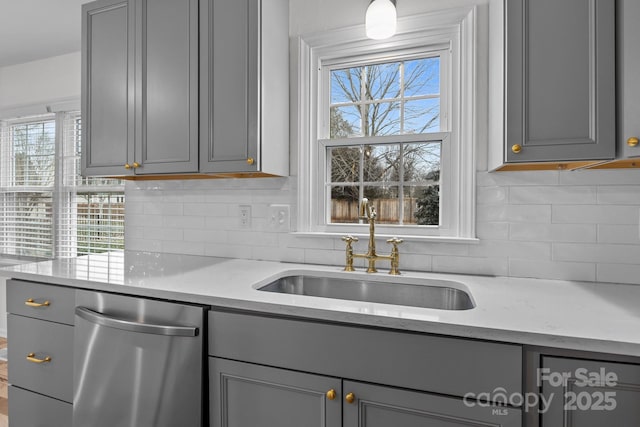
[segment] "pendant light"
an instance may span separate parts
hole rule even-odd
[[[394,35],[396,31],[396,22],[397,18],[396,7],[396,0],[372,0],[367,9],[365,19],[366,34],[368,38],[379,40],[386,39]]]

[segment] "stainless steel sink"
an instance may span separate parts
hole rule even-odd
[[[258,289],[261,291],[339,299],[438,309],[447,310],[467,310],[475,307],[470,295],[464,291],[450,286],[452,281],[429,280],[427,284],[392,283],[380,281],[299,275],[283,277]]]

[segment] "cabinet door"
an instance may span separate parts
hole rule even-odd
[[[260,0],[206,0],[201,11],[201,80],[201,116],[201,172],[250,172],[259,170],[258,135],[259,124],[258,97],[259,69],[259,22]]]
[[[542,416],[541,426],[546,427],[564,426],[569,427],[635,426],[640,425],[640,365],[601,362],[584,360],[543,357],[540,378],[544,400],[550,402],[548,409],[541,407]],[[596,383],[586,382],[586,378],[593,378]],[[566,376],[566,381],[562,380],[562,375]]]
[[[11,427],[68,427],[72,425],[72,405],[58,400],[24,390],[11,384],[8,391],[10,404],[9,411]]]
[[[343,427],[387,427],[391,426],[414,427],[449,427],[490,426],[517,427],[522,425],[522,413],[520,409],[481,405],[473,401],[464,402],[463,399],[452,398],[435,395],[348,381],[344,381],[343,390],[347,397],[351,392],[353,396],[352,402],[344,400],[343,421]]]
[[[198,0],[175,1],[171,0],[136,0],[136,133],[135,161],[141,165],[135,169],[135,174],[190,172],[198,172]]]
[[[215,358],[209,358],[210,383],[210,421],[212,427],[273,427],[299,427],[303,426],[328,427],[339,427],[341,420],[341,380],[334,378],[320,376]],[[326,393],[331,390],[335,390],[335,398],[329,399]]]
[[[564,161],[577,160],[611,159],[615,157],[615,2],[608,0],[506,0],[506,137],[505,158],[507,162]],[[513,145],[520,145],[522,150],[513,149]]]
[[[82,5],[82,143],[82,175],[123,175],[132,174],[132,170],[125,170],[124,165],[133,157],[134,143],[134,109],[133,24],[132,13],[127,0],[102,0]]]
[[[640,27],[637,23],[640,19],[640,2],[636,0],[618,0],[618,7],[618,69],[618,121],[619,129],[618,138],[622,157],[640,157],[640,144],[634,146],[627,143],[630,137],[640,138],[640,79],[638,79],[638,71],[640,67]]]

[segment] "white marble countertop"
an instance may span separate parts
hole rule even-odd
[[[640,285],[607,284],[562,281],[408,272],[392,280],[410,283],[425,283],[431,280],[446,280],[471,294],[476,307],[469,310],[440,310],[266,292],[256,290],[282,276],[305,274],[385,280],[391,279],[385,272],[370,274],[360,272],[346,273],[339,267],[135,252],[111,253],[12,266],[1,269],[0,275],[20,279],[106,291],[232,308],[364,325],[533,345],[635,356],[640,356]]]

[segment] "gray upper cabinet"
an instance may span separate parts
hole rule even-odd
[[[83,174],[88,175],[124,176],[129,175],[198,172],[198,0],[179,1],[161,0],[134,0],[124,1],[100,0],[83,5],[83,74]]]
[[[640,26],[638,22],[640,18],[640,2],[636,0],[618,0],[618,22],[617,26],[618,54],[618,133],[619,157],[627,158],[640,157],[640,145],[636,142],[640,135],[640,80],[638,76],[640,68]]]
[[[125,170],[123,166],[134,156],[134,115],[133,20],[128,1],[116,0],[101,0],[82,5],[82,122],[83,132],[82,167],[84,175],[119,175],[132,174],[134,170]]]
[[[205,0],[201,6],[200,15],[200,56],[200,171],[211,173],[258,173],[270,175],[288,175],[288,114],[289,81],[288,76],[288,0],[272,0],[264,3],[260,0]]]
[[[494,154],[490,154],[490,169],[500,168],[504,163],[573,162],[615,159],[616,118],[615,77],[615,2],[610,0],[502,0],[490,3],[498,12],[492,11],[492,28],[505,26],[502,40],[496,35],[491,36],[492,45],[491,73],[504,78],[490,76],[490,92],[495,99],[490,105],[500,111],[500,104],[504,104],[502,114],[495,111],[492,125],[496,130],[489,137],[497,143]],[[499,51],[502,42],[504,50]]]
[[[140,166],[134,169],[136,174],[198,172],[198,0],[136,0],[136,135],[135,160]]]

